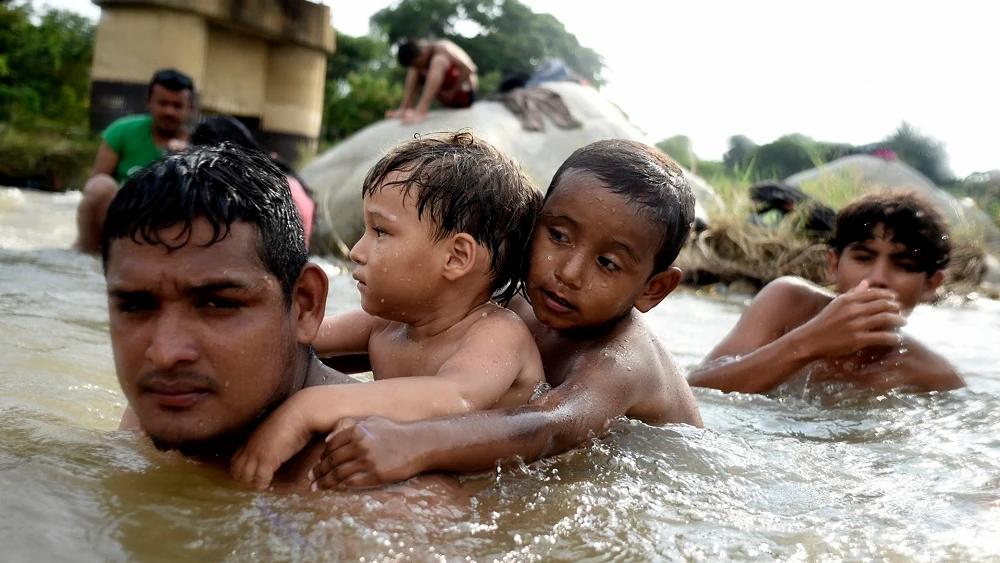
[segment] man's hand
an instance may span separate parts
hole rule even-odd
[[[380,417],[369,417],[359,421],[352,419],[343,419],[338,422],[326,440],[326,448],[320,461],[309,474],[313,490],[324,489],[341,489],[376,486],[400,482],[419,474],[423,470],[418,466],[410,448],[415,442],[406,430],[406,423],[399,423]]]
[[[866,280],[855,288],[835,298],[815,317],[797,330],[816,357],[836,357],[856,352],[866,347],[879,346],[898,346],[902,340],[898,329],[906,324],[906,320],[902,315],[902,310],[895,293],[887,289],[870,288]]]
[[[270,484],[275,473],[288,460],[303,449],[310,442],[313,434],[302,411],[292,396],[257,427],[245,444],[238,449],[231,462],[231,474],[238,480],[250,483],[260,489],[266,489]]]
[[[172,138],[167,142],[166,149],[168,151],[174,152],[181,151],[187,148],[190,144],[185,140],[176,138]]]

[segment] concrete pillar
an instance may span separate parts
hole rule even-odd
[[[216,112],[245,117],[259,117],[264,111],[269,55],[269,44],[260,38],[213,25],[209,27],[206,69],[207,80],[199,86],[201,105]]]
[[[268,149],[276,151],[293,163],[314,150],[321,124],[326,59],[335,47],[328,6],[305,0],[91,0],[103,8],[95,48],[90,128],[98,132],[119,116],[144,112],[147,83],[156,69],[174,68],[190,75],[195,82],[197,106],[204,112],[231,114],[245,123]]]
[[[297,45],[283,44],[272,44],[269,52],[265,100],[261,123],[261,138],[272,150],[276,150],[292,160],[297,160],[315,150],[315,143],[321,128],[326,67],[326,54],[318,50]]]

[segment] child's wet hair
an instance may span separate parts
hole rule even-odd
[[[850,244],[867,241],[873,238],[873,230],[881,223],[885,231],[891,235],[891,241],[903,245],[912,256],[918,270],[930,275],[947,267],[950,259],[951,243],[947,228],[941,215],[935,207],[921,195],[909,190],[886,190],[867,194],[843,208],[837,213],[834,232],[830,245],[839,256]]]
[[[560,167],[555,174],[546,194],[546,200],[557,190],[564,175],[572,171],[592,174],[606,186],[608,190],[626,199],[661,232],[661,243],[655,254],[653,274],[666,270],[674,261],[688,238],[695,219],[695,201],[693,193],[681,169],[666,155],[657,149],[635,141],[613,139],[594,142],[575,151]]]
[[[362,196],[366,197],[385,188],[402,186],[405,197],[412,197],[420,220],[426,214],[432,222],[438,240],[457,233],[467,233],[490,251],[490,268],[495,296],[500,302],[506,302],[514,295],[520,276],[520,257],[526,253],[534,223],[541,208],[541,193],[512,159],[488,143],[464,131],[421,136],[394,148],[374,165],[363,182]],[[402,180],[385,182],[391,172],[403,173]]]
[[[187,244],[196,219],[207,219],[213,230],[213,236],[206,246],[220,242],[228,236],[234,222],[245,222],[255,227],[257,239],[255,252],[264,268],[275,276],[281,285],[286,304],[290,305],[293,288],[308,259],[302,221],[293,201],[286,178],[265,154],[227,142],[209,146],[193,146],[183,151],[167,154],[129,177],[113,199],[103,226],[101,248],[104,270],[107,271],[110,247],[115,240],[127,238],[135,242],[177,249]],[[177,225],[183,226],[181,242],[162,239],[163,231]]]

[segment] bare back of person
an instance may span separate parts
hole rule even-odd
[[[636,390],[628,404],[621,405],[625,416],[653,424],[684,422],[701,426],[700,413],[691,391],[668,351],[651,331],[639,312],[633,310],[624,318],[617,321],[609,330],[578,338],[574,338],[545,325],[536,318],[530,304],[521,297],[516,297],[509,307],[520,315],[532,333],[541,355],[547,383],[553,387],[561,386],[574,373],[587,372],[586,366],[613,360],[617,372],[625,372],[634,381]]]
[[[412,325],[382,319],[378,319],[369,339],[368,350],[373,375],[376,380],[382,380],[419,375],[433,375],[441,371],[446,361],[460,353],[472,332],[507,331],[525,332],[525,339],[529,338],[521,321],[516,315],[492,302],[488,302],[470,312],[466,317],[443,332],[424,337],[418,336]],[[525,404],[544,377],[535,354],[517,354],[509,358],[509,362],[520,364],[517,376],[509,388],[500,396],[494,407],[503,408]]]

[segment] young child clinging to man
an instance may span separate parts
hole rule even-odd
[[[532,461],[573,448],[607,429],[613,420],[623,415],[651,423],[684,423],[701,427],[701,417],[693,394],[672,358],[641,315],[659,304],[679,284],[681,273],[673,264],[694,222],[694,197],[680,169],[658,150],[634,141],[608,140],[591,144],[574,152],[557,171],[548,190],[533,236],[525,282],[527,299],[517,296],[510,305],[525,320],[540,350],[550,391],[527,405],[430,420],[399,422],[380,417],[341,421],[329,439],[325,455],[313,473],[314,487],[370,486],[400,481],[428,470],[483,471],[516,459]]]
[[[237,478],[267,487],[275,470],[305,446],[316,433],[327,433],[343,417],[377,415],[412,420],[525,404],[544,377],[538,350],[527,327],[515,313],[493,302],[509,300],[518,287],[521,260],[541,204],[541,195],[515,162],[468,131],[419,138],[395,147],[372,168],[362,185],[365,233],[351,251],[363,309],[326,318],[314,346],[322,356],[368,354],[375,381],[368,383],[313,387],[297,392],[265,420],[233,458],[232,471]]]

